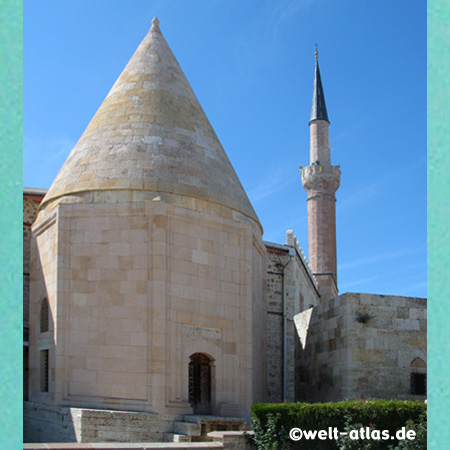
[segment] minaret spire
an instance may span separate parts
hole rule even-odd
[[[330,153],[329,134],[328,128],[330,124],[328,117],[318,63],[318,52],[316,44],[315,51],[315,73],[311,119],[309,123],[310,129],[310,165],[302,169],[302,184],[307,192],[308,220],[309,264],[313,273],[316,277],[322,299],[326,300],[334,297],[338,294],[337,287],[336,229],[335,206],[335,193],[340,184],[340,171],[339,166],[332,166]]]
[[[311,117],[310,121],[317,120],[325,120],[330,124],[328,117],[324,94],[321,79],[318,61],[318,48],[315,44],[315,74],[313,96],[312,108],[311,113]]]

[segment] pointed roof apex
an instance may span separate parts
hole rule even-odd
[[[315,120],[324,120],[330,123],[327,112],[323,90],[318,62],[318,49],[316,44],[315,47],[315,62],[316,60],[315,69],[315,76],[314,83],[313,98],[311,116],[310,123]]]
[[[80,195],[89,192],[126,191],[154,197],[161,196],[165,197],[180,196],[201,199],[231,208],[247,216],[259,224],[259,220],[217,136],[179,64],[159,29],[159,22],[155,17],[151,28],[120,75],[70,154],[50,188],[42,204],[67,196]]]
[[[158,32],[160,33],[159,21],[157,17],[155,16],[152,21],[152,25],[150,31],[154,32]]]

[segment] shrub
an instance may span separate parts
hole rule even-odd
[[[351,441],[350,439],[328,440],[321,440],[317,438],[313,440],[302,439],[296,442],[289,440],[289,430],[293,428],[299,428],[303,430],[327,430],[331,427],[335,427],[339,431],[368,427],[377,430],[388,430],[390,435],[394,435],[397,430],[403,427],[416,427],[421,434],[425,425],[425,442],[426,440],[426,417],[423,421],[423,416],[426,412],[426,404],[416,401],[373,400],[369,401],[354,400],[332,403],[317,403],[253,404],[252,409],[252,420],[255,434],[254,441],[259,449],[298,448],[305,449],[367,449],[388,448],[386,441],[366,440]],[[420,440],[417,436],[415,441],[392,441],[391,448],[400,449],[418,448]],[[414,443],[417,447],[392,447],[392,445],[404,445]]]
[[[424,411],[417,421],[409,419],[405,425],[407,429],[415,430],[416,435],[414,440],[405,440],[399,441],[397,447],[391,447],[391,450],[422,450],[427,448],[427,412],[425,409]]]
[[[280,414],[276,414],[268,413],[267,417],[266,426],[263,428],[260,421],[257,416],[252,416],[252,428],[254,432],[254,437],[250,438],[250,441],[255,444],[258,450],[285,450],[290,448],[289,431],[284,428],[283,426],[278,424],[280,418]]]

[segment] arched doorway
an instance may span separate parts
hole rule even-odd
[[[211,376],[211,363],[214,361],[209,357],[202,353],[196,353],[190,356],[189,371],[189,401],[193,409],[194,414],[211,414],[211,387],[212,383]]]

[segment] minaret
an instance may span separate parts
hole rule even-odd
[[[302,183],[307,193],[309,248],[309,263],[312,271],[315,275],[319,286],[319,291],[323,300],[337,296],[336,228],[335,201],[336,203],[335,193],[340,184],[340,171],[339,166],[331,166],[329,138],[329,123],[318,63],[318,54],[316,45],[315,58],[315,72],[314,89],[310,125],[310,165],[302,169]]]

